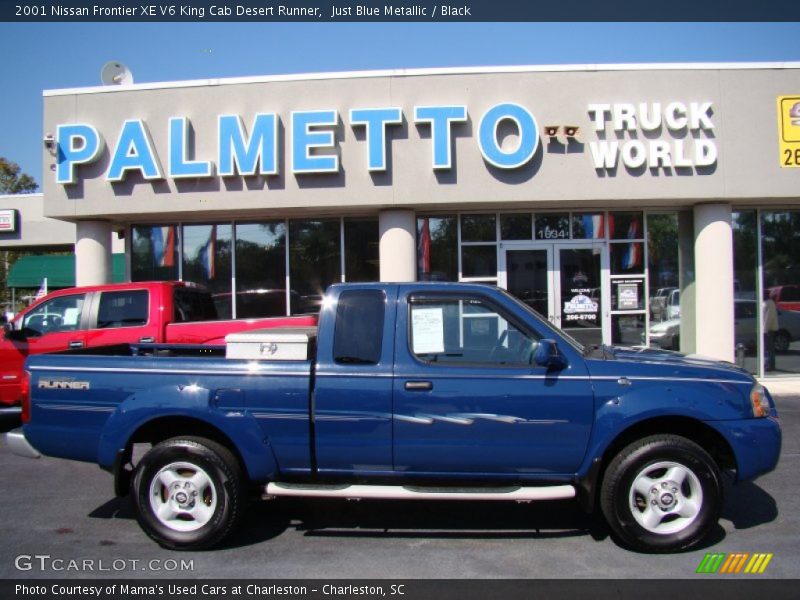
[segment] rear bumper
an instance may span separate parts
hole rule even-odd
[[[21,414],[21,406],[10,406],[0,405],[0,415],[17,415]]]
[[[27,458],[40,458],[41,454],[32,446],[30,444],[25,437],[24,432],[22,428],[17,428],[5,434],[7,445],[13,454]]]

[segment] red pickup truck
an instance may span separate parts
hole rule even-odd
[[[316,315],[236,320],[217,320],[217,313],[211,296],[205,288],[190,283],[161,281],[127,283],[65,289],[51,293],[19,313],[6,327],[0,343],[0,412],[16,412],[21,400],[21,376],[24,360],[29,355],[127,343],[224,344],[225,334],[246,330],[290,326],[315,326],[317,321]]]

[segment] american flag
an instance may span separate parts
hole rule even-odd
[[[34,298],[34,302],[42,298],[48,294],[48,287],[47,280],[46,276],[43,280],[41,285]]]

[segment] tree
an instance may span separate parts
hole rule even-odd
[[[3,157],[0,157],[0,194],[17,194],[34,192],[38,189],[38,185],[30,175],[22,173],[19,165]]]
[[[13,194],[30,193],[38,190],[38,185],[30,175],[22,173],[19,165],[0,156],[0,194]],[[0,302],[4,311],[9,309],[15,313],[17,306],[11,306],[9,291],[6,284],[9,270],[23,253],[16,251],[3,251],[0,257]]]

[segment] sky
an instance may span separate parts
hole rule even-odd
[[[276,74],[431,67],[676,62],[800,61],[800,23],[280,23],[0,23],[0,155],[16,162],[41,185],[42,179],[42,90],[100,85],[100,67],[109,60],[121,61],[131,69],[136,83]]]

